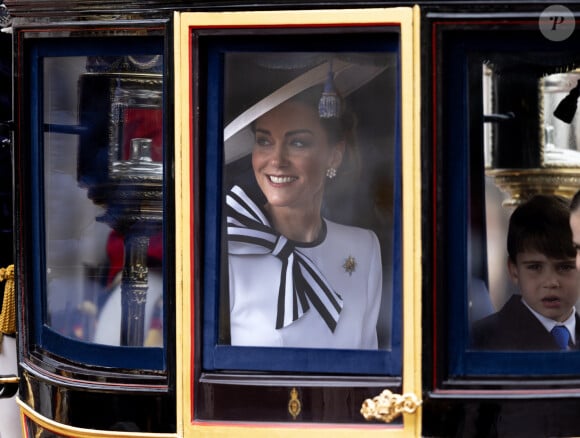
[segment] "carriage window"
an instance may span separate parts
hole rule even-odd
[[[181,79],[192,87],[192,100],[182,101],[182,155],[192,162],[180,168],[185,201],[191,197],[195,209],[184,208],[193,238],[185,238],[185,267],[191,262],[195,278],[186,277],[184,294],[194,302],[196,340],[194,358],[195,418],[207,420],[365,422],[360,406],[387,387],[397,393],[402,392],[403,210],[403,191],[411,202],[411,185],[402,185],[404,163],[410,164],[412,146],[403,148],[403,126],[409,142],[411,123],[403,123],[412,113],[403,98],[401,74],[409,64],[403,63],[401,31],[397,24],[361,26],[350,24],[329,28],[322,26],[254,28],[243,21],[215,32],[212,14],[191,14],[201,28],[190,27],[182,43],[195,47],[192,59],[184,60],[190,76]],[[249,407],[240,401],[262,391],[266,384],[268,391]],[[317,403],[326,397],[347,401],[339,407]],[[278,21],[294,15],[289,11],[279,11]],[[258,22],[272,17],[247,13]],[[300,414],[284,406],[302,406]],[[325,375],[324,388],[314,376]],[[412,81],[404,81],[409,96]]]
[[[386,350],[391,348],[393,278],[392,265],[395,207],[392,201],[396,183],[395,168],[396,93],[394,79],[397,64],[396,53],[346,53],[326,52],[234,53],[225,55],[224,112],[224,221],[227,232],[222,239],[222,302],[224,321],[220,342],[237,346]]]
[[[579,186],[580,164],[577,123],[574,115],[578,97],[578,58],[571,39],[555,47],[534,28],[522,30],[507,44],[501,43],[506,34],[502,32],[492,37],[474,25],[478,29],[461,36],[450,31],[444,38],[449,44],[441,56],[448,61],[439,82],[440,98],[449,98],[442,106],[441,142],[446,146],[438,152],[445,157],[439,170],[443,190],[438,207],[455,212],[444,219],[448,237],[455,236],[453,242],[444,251],[447,260],[453,260],[466,269],[443,267],[445,281],[449,288],[449,330],[451,374],[455,376],[542,375],[556,376],[573,373],[580,359],[576,353],[576,328],[579,275],[575,268],[575,252],[569,222],[569,203]],[[563,355],[555,367],[549,355]],[[466,171],[458,168],[462,162]]]
[[[63,52],[41,42],[35,52],[39,75],[32,78],[33,90],[40,90],[36,101],[37,111],[33,116],[42,134],[30,133],[37,150],[31,157],[38,170],[37,184],[32,188],[37,204],[36,220],[39,226],[35,252],[44,265],[44,272],[39,274],[37,286],[42,292],[41,311],[37,314],[38,327],[43,327],[39,340],[46,348],[54,350],[69,342],[80,347],[56,352],[66,357],[91,351],[88,345],[137,347],[151,350],[150,357],[161,357],[159,348],[165,345],[163,330],[164,281],[163,270],[164,187],[163,100],[162,56],[157,43],[137,47],[134,43],[113,47],[105,54],[85,48],[78,48],[79,56],[71,55],[76,48]],[[96,362],[115,360],[113,355],[99,357]]]
[[[400,188],[398,154],[398,96],[397,83],[398,59],[396,34],[392,34],[392,42],[368,45],[367,51],[302,51],[277,48],[288,46],[288,41],[271,45],[277,51],[243,51],[240,45],[209,46],[208,78],[223,77],[223,82],[209,81],[209,93],[223,102],[219,113],[213,99],[207,113],[208,150],[219,150],[206,163],[217,167],[206,175],[209,207],[206,211],[206,237],[217,236],[220,246],[207,245],[205,261],[215,258],[220,274],[218,283],[206,282],[205,318],[219,315],[215,330],[206,331],[204,363],[209,370],[232,366],[244,370],[277,368],[326,372],[398,374],[400,345],[399,282],[398,246],[400,206],[394,201]],[[365,366],[353,368],[340,357],[359,354],[369,358]],[[239,354],[245,348],[253,354]],[[244,44],[255,44],[251,38]]]
[[[470,303],[471,312],[483,318],[487,313],[504,308],[506,313],[521,299],[538,316],[547,318],[545,322],[551,326],[550,320],[561,322],[574,314],[572,305],[578,305],[577,283],[573,260],[575,255],[568,223],[568,205],[577,188],[577,179],[580,174],[579,132],[574,114],[576,103],[568,104],[574,97],[579,76],[578,71],[548,74],[534,79],[529,92],[534,94],[527,101],[537,103],[536,122],[539,128],[537,139],[538,166],[518,169],[499,167],[496,163],[504,159],[506,152],[505,133],[500,132],[516,115],[512,112],[503,113],[497,108],[502,100],[497,96],[505,79],[497,67],[483,65],[483,90],[484,112],[488,117],[484,127],[485,181],[485,222],[487,231],[487,267],[489,290],[489,302]],[[562,276],[558,277],[559,290],[548,296],[541,296],[538,303],[532,295],[532,290],[522,283],[530,278],[520,271],[524,267],[518,264],[517,255],[525,251],[517,250],[519,238],[526,247],[528,240],[531,247],[546,256],[545,265],[531,266],[537,270],[549,267],[549,260],[559,260],[558,269],[570,271],[570,277]],[[525,350],[553,350],[557,347],[547,335],[542,343],[543,331],[537,334],[536,339],[503,341],[492,340],[493,334],[481,332],[475,336],[484,336],[489,339],[479,338],[475,346],[482,349]],[[552,243],[542,241],[542,235],[536,237],[536,233],[544,233]],[[560,200],[553,201],[536,195],[556,196]],[[568,303],[564,303],[562,293],[569,297]],[[480,329],[490,330],[486,322]],[[541,229],[535,221],[543,223]],[[536,203],[538,211],[533,210]]]

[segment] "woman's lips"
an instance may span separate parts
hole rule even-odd
[[[284,184],[292,182],[297,179],[297,178],[289,176],[282,176],[268,175],[268,178],[272,183],[277,184]]]

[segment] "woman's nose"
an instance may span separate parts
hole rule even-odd
[[[282,144],[278,143],[273,149],[272,151],[271,162],[273,165],[280,166],[284,166],[287,162],[287,152],[285,146]]]

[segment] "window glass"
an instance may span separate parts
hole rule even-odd
[[[41,57],[43,96],[39,101],[42,117],[42,190],[44,251],[46,264],[44,322],[53,332],[72,339],[96,344],[148,347],[163,347],[163,171],[162,56],[136,54],[119,56],[69,56]]]
[[[226,203],[225,210],[228,243],[227,280],[222,283],[228,290],[230,330],[221,335],[233,345],[358,349],[390,349],[392,298],[393,211],[395,150],[393,146],[396,118],[394,77],[397,59],[395,53],[228,53],[225,58],[224,145]],[[264,215],[256,222],[249,218],[256,214]]]
[[[474,21],[463,34],[441,27],[444,46],[435,49],[444,67],[435,73],[439,110],[435,116],[438,132],[436,139],[439,162],[436,166],[440,190],[435,207],[443,225],[441,235],[436,236],[443,258],[438,262],[442,283],[437,285],[438,297],[446,297],[448,307],[440,307],[440,318],[447,314],[446,323],[437,323],[446,333],[450,356],[450,376],[551,375],[572,375],[580,359],[575,352],[575,328],[578,274],[574,268],[574,250],[568,220],[568,204],[579,186],[580,168],[575,117],[578,58],[572,37],[555,47],[536,30],[535,22],[511,35],[511,22],[492,35],[483,23]],[[561,351],[551,332],[554,325],[566,326],[571,339]],[[557,273],[558,280],[538,280],[547,272]],[[548,356],[566,354],[555,365]],[[528,205],[542,205],[531,213],[523,207]]]
[[[146,340],[151,331],[160,329],[163,302],[162,253],[162,214],[163,156],[161,103],[162,81],[160,73],[139,74],[115,71],[111,64],[122,62],[117,58],[79,57],[43,58],[44,88],[43,110],[46,127],[43,138],[44,150],[44,198],[47,282],[46,297],[46,323],[58,333],[81,340],[111,345],[156,345],[163,337]],[[128,55],[123,62],[139,65],[161,61],[158,55],[142,61]],[[123,315],[132,315],[125,321],[127,333],[121,331]],[[139,321],[134,327],[131,320]],[[123,300],[123,287],[127,296]]]
[[[487,260],[481,260],[483,271],[488,273],[489,299],[470,302],[470,316],[477,314],[479,319],[496,310],[515,312],[520,299],[536,318],[551,328],[551,321],[562,322],[574,313],[570,306],[576,304],[578,287],[574,267],[574,250],[568,223],[568,204],[576,189],[575,182],[580,174],[577,170],[580,166],[577,122],[573,114],[561,115],[565,106],[578,82],[578,74],[573,68],[570,72],[547,74],[541,76],[520,74],[520,83],[530,83],[526,90],[531,96],[526,100],[536,111],[529,116],[539,128],[537,138],[529,152],[537,155],[537,165],[526,166],[522,159],[520,168],[512,169],[500,168],[496,163],[506,156],[505,131],[518,129],[509,123],[523,112],[501,112],[510,104],[497,93],[505,92],[505,82],[513,81],[510,74],[502,74],[501,67],[483,64],[482,98],[487,121],[484,131],[484,154],[486,158],[484,192],[486,240],[481,243],[487,245]],[[478,348],[525,350],[550,350],[550,338],[546,336],[546,342],[541,341],[544,331],[540,330],[533,339],[509,342],[486,340]],[[524,253],[537,254],[534,260],[539,264],[527,266],[520,264]],[[523,204],[529,205],[533,197],[542,209],[528,213]],[[561,274],[571,271],[569,277],[555,274],[554,285],[547,276],[551,267]],[[563,208],[547,199],[540,201],[538,195],[560,198]],[[542,284],[547,293],[533,289],[534,284]],[[483,283],[480,293],[472,286],[473,295],[485,295]],[[543,233],[550,238],[545,243]],[[570,304],[564,302],[569,294]],[[512,59],[511,64],[517,66],[517,61]]]
[[[220,40],[201,39],[200,51],[207,58],[208,95],[206,180],[205,239],[216,238],[220,246],[206,245],[205,284],[204,316],[206,321],[204,366],[208,369],[273,369],[391,375],[400,375],[401,321],[400,98],[398,33],[394,30],[376,39],[362,32],[347,40],[335,35],[317,51],[301,39],[276,38],[266,46],[249,37],[226,43]],[[365,366],[353,366],[356,357],[364,358]]]

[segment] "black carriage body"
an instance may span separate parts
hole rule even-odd
[[[580,434],[576,413],[580,405],[579,353],[477,351],[470,343],[471,321],[503,306],[509,286],[495,294],[494,278],[506,275],[494,266],[498,240],[489,215],[495,213],[504,227],[511,208],[535,192],[570,197],[580,185],[575,145],[564,152],[572,161],[552,157],[544,110],[548,93],[567,94],[545,79],[564,72],[575,76],[580,65],[578,28],[561,40],[547,38],[543,15],[557,31],[561,19],[579,26],[580,3],[568,2],[553,14],[547,2],[389,2],[102,1],[5,0],[12,34],[11,54],[2,51],[3,66],[12,63],[12,116],[2,116],[11,132],[13,179],[2,173],[0,195],[12,193],[12,222],[1,229],[12,227],[14,263],[17,308],[18,402],[26,433],[42,436],[93,436],[97,433],[134,432],[136,436],[250,436],[254,433],[349,433],[421,436],[567,436]],[[382,308],[379,319],[384,320],[377,350],[238,347],[230,343],[224,306],[227,294],[223,195],[229,182],[246,181],[251,165],[247,156],[228,161],[224,128],[248,101],[249,91],[270,85],[276,89],[313,66],[289,67],[269,84],[254,79],[266,65],[249,66],[254,54],[272,62],[278,54],[334,54],[388,65],[372,78],[383,82],[373,91],[352,91],[352,101],[365,109],[361,125],[388,142],[363,157],[363,173],[335,191],[327,206],[338,222],[350,219],[339,195],[347,194],[365,218],[354,225],[375,230],[381,244],[388,309]],[[386,422],[378,415],[368,421],[360,408],[385,390],[408,397],[410,407]],[[107,329],[98,321],[115,293],[119,324],[114,337],[96,341],[98,331]],[[112,252],[118,259],[94,260],[88,246]],[[363,103],[377,97],[395,102],[373,109]],[[360,12],[365,19],[343,17],[340,11]],[[413,85],[404,76],[409,52]],[[240,90],[233,104],[226,99],[236,86]],[[152,278],[160,291],[151,304]]]

